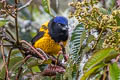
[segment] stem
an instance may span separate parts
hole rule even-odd
[[[6,29],[6,31],[11,37],[11,38],[15,40],[15,39],[11,32],[10,31]]]
[[[51,14],[50,5],[50,0],[47,0],[48,4],[48,7],[49,15],[53,17],[55,16]]]
[[[19,80],[19,78],[23,68],[21,67],[19,67],[18,76],[17,74],[16,80]]]
[[[8,73],[9,75],[8,68],[8,67],[6,63],[4,51],[4,47],[5,46],[1,45],[1,52],[3,59],[4,65],[5,63],[5,68],[6,72],[7,80],[10,80],[9,76]],[[3,38],[1,41],[1,44],[3,44]],[[6,80],[6,76],[5,79]]]
[[[19,78],[23,69],[22,66],[23,64],[24,66],[24,63],[32,56],[30,55],[29,55],[25,57],[24,61],[19,68],[18,75],[16,76],[16,80],[19,80]]]
[[[105,66],[104,74],[103,75],[103,79],[101,80],[106,80],[107,74],[106,73],[107,71]]]
[[[12,47],[13,45],[1,44],[0,42],[0,46],[3,45],[5,47]]]
[[[17,18],[12,14],[6,9],[5,9],[8,14],[14,18]]]
[[[7,64],[7,65],[9,69],[9,65],[11,53],[13,49],[14,48],[11,48],[8,55]]]
[[[19,37],[18,32],[18,23],[17,19],[18,21],[17,16],[17,11],[18,13],[17,6],[18,0],[15,0],[15,8],[16,10],[15,17],[16,15],[15,20],[16,32],[17,44],[19,44],[19,38],[18,35]]]
[[[104,29],[103,27],[98,37],[97,41],[93,47],[92,50],[94,50],[97,45],[98,41],[99,41],[104,30]]]
[[[112,28],[120,29],[120,26],[105,26],[108,28],[114,29]]]
[[[8,55],[7,64],[6,64],[8,68],[9,71],[9,65],[11,52],[12,52],[13,48],[11,48]],[[5,77],[7,74],[6,72],[6,74]]]
[[[14,18],[16,17],[10,12],[9,11],[8,9],[7,11],[7,5],[6,0],[4,0],[4,1],[3,5],[4,4],[3,8],[5,9],[8,14]]]

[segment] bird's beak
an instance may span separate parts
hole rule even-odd
[[[69,29],[68,26],[64,26],[63,28],[62,26],[62,30],[68,30]]]

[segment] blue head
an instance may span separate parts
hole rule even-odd
[[[64,41],[68,39],[68,21],[65,17],[61,16],[57,16],[55,17],[51,20],[50,21],[48,25],[49,27],[49,33],[52,38],[57,42],[62,41]]]
[[[56,23],[65,24],[63,25],[68,25],[68,21],[65,17],[61,16],[58,16],[54,18],[54,22]]]

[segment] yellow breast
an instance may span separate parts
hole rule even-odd
[[[52,55],[57,55],[60,50],[61,50],[61,45],[60,47],[59,43],[57,43],[52,39],[51,38],[49,34],[48,35],[48,30],[47,30],[43,37],[39,39],[39,40],[35,42],[34,47],[36,48],[40,48],[41,49],[46,53]],[[64,46],[66,45],[66,42],[63,42]]]

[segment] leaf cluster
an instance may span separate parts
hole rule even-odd
[[[120,27],[119,23],[120,19],[120,10],[118,6],[117,8],[115,4],[115,0],[111,0],[112,4],[112,5],[106,8],[103,6],[104,7],[99,7],[98,4],[100,4],[100,1],[96,0],[84,0],[80,2],[79,1],[75,2],[71,2],[69,5],[75,10],[70,13],[70,18],[73,17],[75,17],[78,21],[79,23],[73,31],[70,43],[70,51],[72,58],[73,63],[74,61],[74,65],[77,65],[77,69],[76,72],[78,73],[74,73],[75,76],[73,77],[77,77],[74,79],[87,80],[106,80],[119,80],[119,75],[114,75],[111,73],[118,72],[117,74],[120,74],[118,70],[119,70],[118,64],[119,62],[119,45],[120,47],[119,37],[120,31],[119,33]],[[73,67],[72,67],[73,69],[75,68]],[[115,71],[112,70],[114,69]],[[76,57],[73,57],[74,56]],[[112,67],[113,66],[115,67]]]

